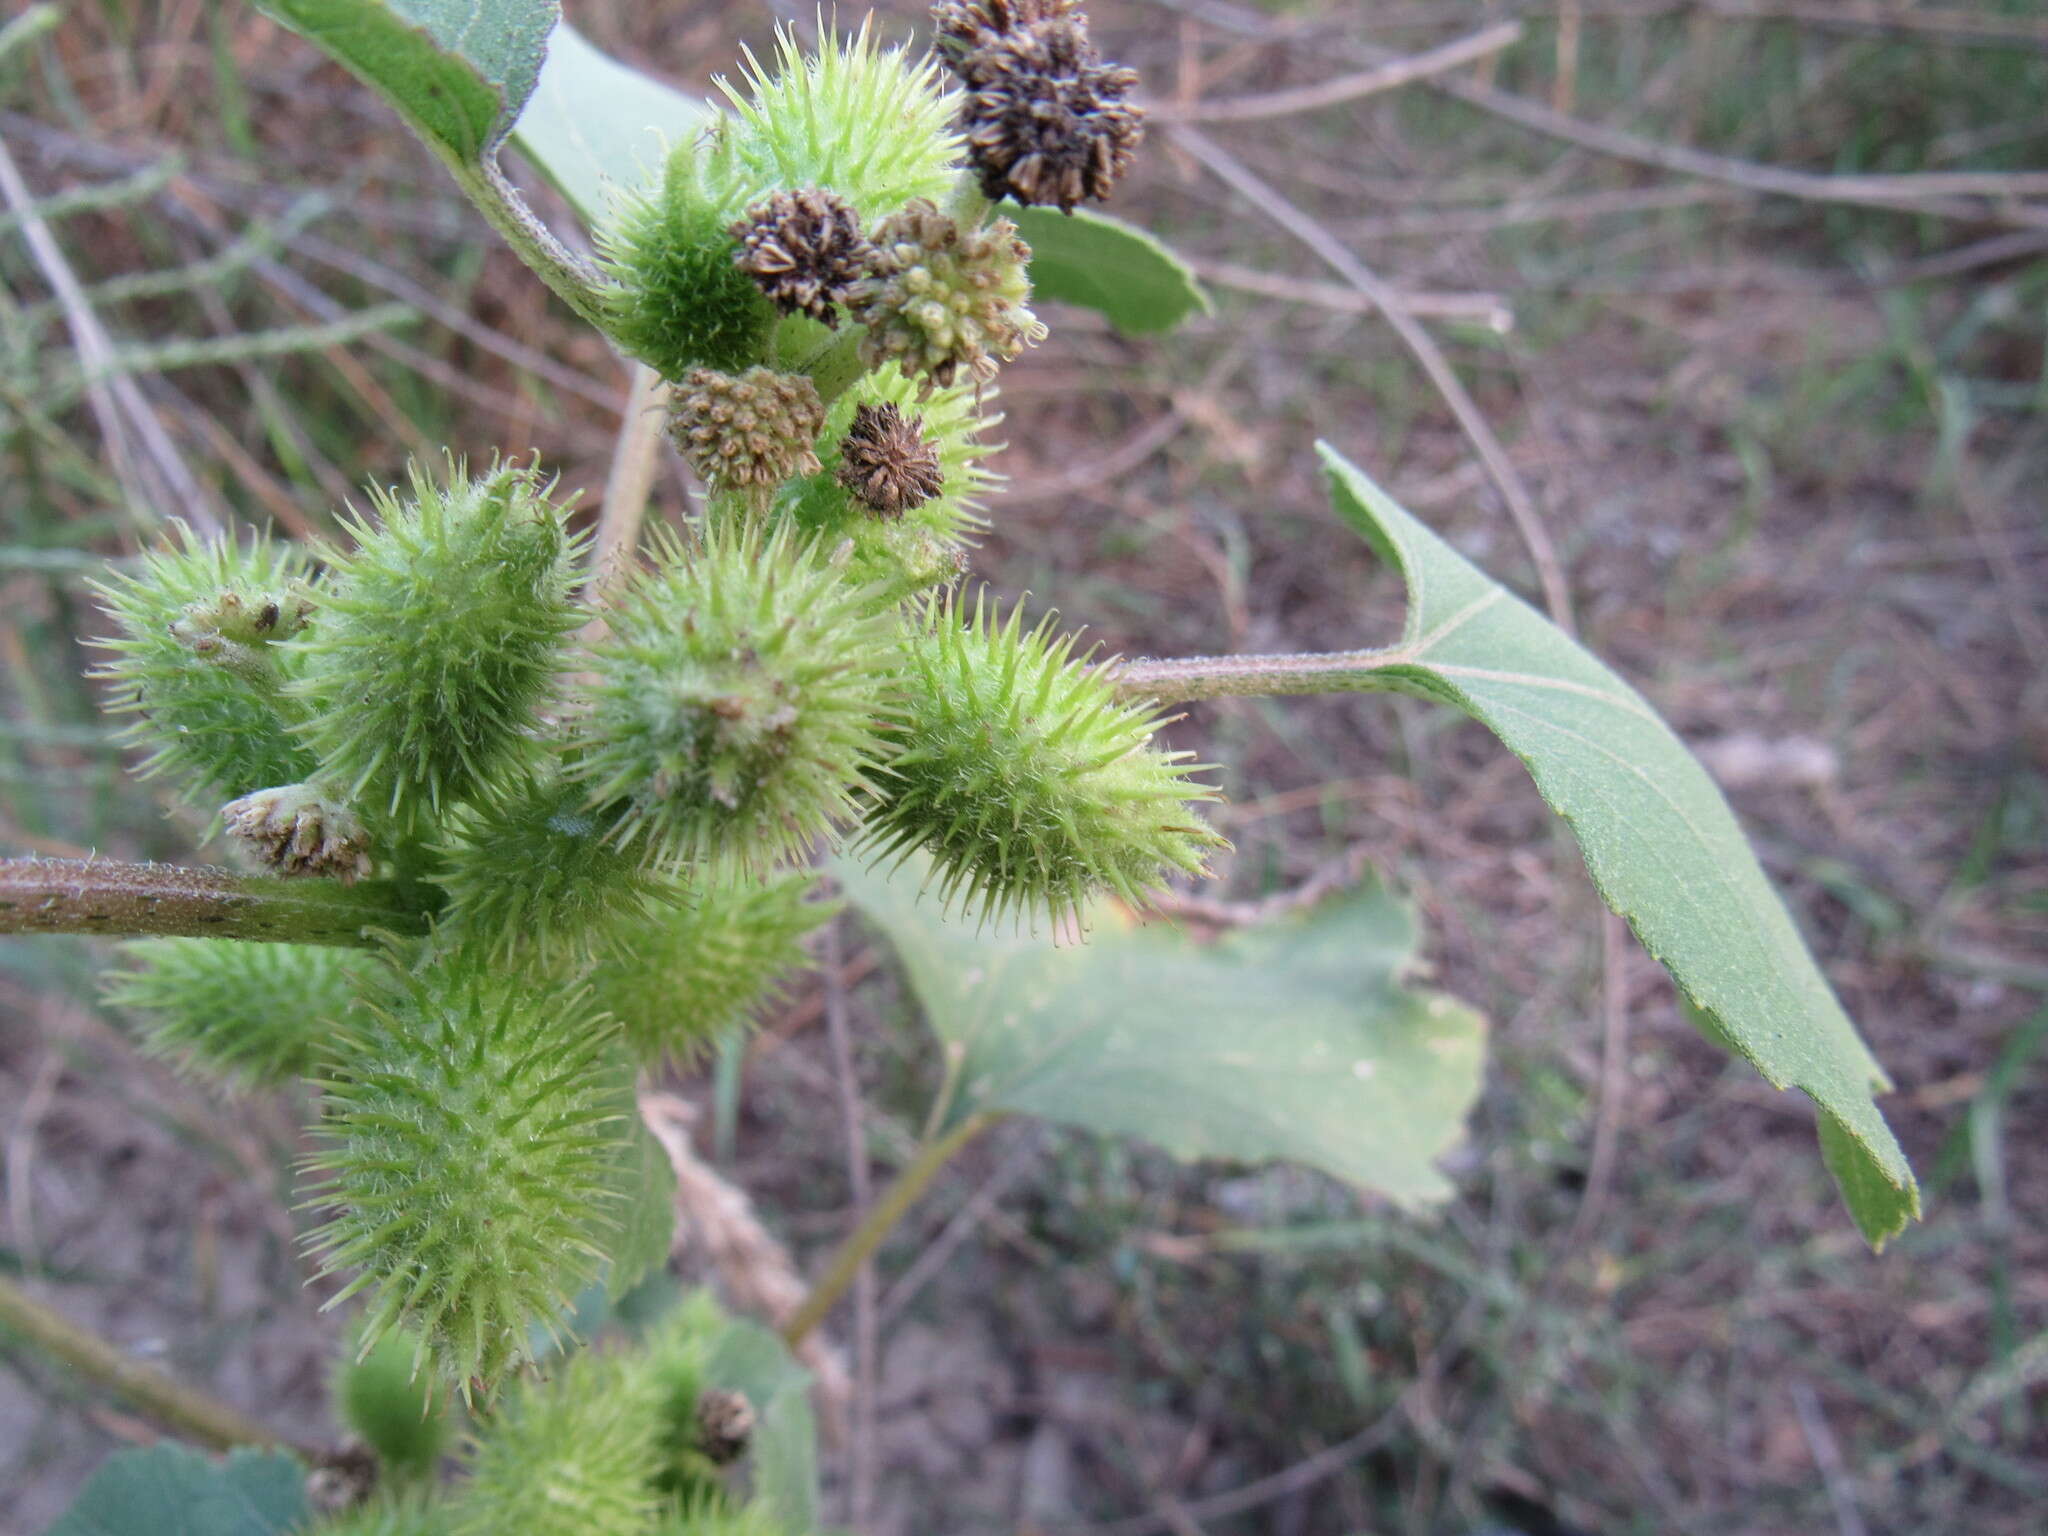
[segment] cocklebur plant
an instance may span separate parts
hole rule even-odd
[[[897,945],[948,1049],[927,1140],[782,1331],[801,1341],[945,1158],[1004,1113],[1147,1136],[1186,1156],[1294,1157],[1410,1200],[1444,1192],[1431,1167],[1477,1092],[1478,1021],[1398,979],[1411,931],[1396,905],[1370,895],[1330,920],[1372,929],[1335,938],[1314,926],[1228,951],[1171,953],[1125,924],[1153,888],[1202,874],[1227,845],[1203,815],[1216,779],[1158,737],[1176,702],[1226,695],[1392,689],[1463,708],[1510,745],[1577,833],[1598,886],[1681,982],[1708,1034],[1820,1104],[1823,1151],[1867,1236],[1880,1243],[1918,1211],[1912,1176],[1869,1096],[1883,1077],[1818,974],[1711,783],[1632,689],[1325,451],[1336,507],[1409,584],[1407,633],[1385,651],[1132,662],[1100,655],[1044,608],[995,604],[963,579],[992,497],[996,378],[1046,335],[1035,277],[1135,328],[1197,308],[1200,291],[1161,246],[1100,214],[1143,136],[1134,75],[1099,56],[1075,0],[960,0],[937,7],[932,57],[826,27],[808,51],[789,32],[702,107],[642,80],[612,96],[667,113],[655,163],[587,165],[591,135],[522,123],[521,144],[592,217],[596,263],[577,259],[517,201],[496,157],[548,58],[553,90],[600,118],[623,72],[566,29],[545,0],[496,0],[459,24],[400,0],[278,0],[396,105],[544,280],[666,385],[668,437],[705,489],[688,525],[652,536],[621,580],[593,570],[568,500],[534,464],[422,465],[344,520],[340,544],[305,548],[184,532],[100,590],[114,630],[100,673],[150,771],[217,812],[220,841],[259,874],[23,862],[0,868],[0,926],[137,934],[108,993],[156,1049],[233,1087],[306,1079],[317,1093],[302,1180],[309,1257],[356,1315],[361,1370],[400,1340],[427,1402],[476,1415],[462,1481],[403,1478],[333,1530],[792,1531],[810,1524],[809,1505],[764,1475],[749,1495],[737,1427],[765,1405],[724,1399],[707,1313],[688,1303],[635,1350],[577,1351],[582,1302],[631,1289],[667,1252],[668,1168],[636,1115],[634,1075],[730,1042],[804,959],[803,938],[833,913],[819,861]],[[1095,942],[1045,958],[1052,934],[1093,929]],[[346,32],[329,23],[404,17],[418,27]]]

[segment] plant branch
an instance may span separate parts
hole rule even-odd
[[[607,331],[603,303],[604,280],[590,263],[569,250],[536,216],[493,158],[472,164],[447,155],[443,158],[465,194],[512,249],[577,315],[603,332]]]
[[[0,933],[71,933],[111,937],[182,936],[373,947],[372,929],[414,937],[427,931],[424,917],[398,900],[394,888],[382,880],[345,885],[335,881],[246,876],[226,869],[115,861],[23,858],[0,860]]]
[[[315,1465],[327,1459],[324,1451],[290,1442],[260,1422],[129,1357],[115,1346],[38,1301],[13,1282],[0,1277],[0,1327],[20,1337],[70,1369],[77,1376],[107,1389],[178,1435],[219,1451],[241,1446],[274,1446],[291,1450]]]
[[[1148,698],[1167,705],[1223,697],[1298,695],[1356,691],[1398,691],[1399,684],[1387,675],[1411,657],[1405,647],[1344,652],[1135,659],[1117,664],[1111,678],[1118,695],[1127,699]]]
[[[1001,1111],[983,1111],[969,1116],[942,1136],[924,1144],[915,1157],[832,1256],[824,1272],[795,1313],[782,1325],[781,1335],[793,1350],[821,1323],[867,1261],[954,1154],[1003,1117]]]

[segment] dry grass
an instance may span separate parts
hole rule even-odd
[[[1231,896],[1286,890],[1361,849],[1416,897],[1439,981],[1490,1013],[1496,1052],[1452,1207],[1410,1220],[1299,1173],[1174,1169],[1151,1155],[1018,1126],[968,1157],[885,1258],[876,1531],[1044,1531],[1135,1515],[1166,1531],[2031,1531],[2048,1484],[2038,1347],[2048,1316],[2041,1014],[2048,997],[2048,736],[2043,729],[2048,267],[1993,216],[1928,218],[1819,205],[1648,170],[1514,129],[1422,88],[1211,133],[1402,291],[1503,300],[1517,327],[1430,322],[1531,492],[1587,637],[1708,753],[1843,998],[1899,1081],[1887,1108],[1931,1190],[1930,1220],[1876,1259],[1861,1250],[1813,1155],[1810,1116],[1696,1039],[1659,970],[1631,948],[1619,970],[1627,1028],[1603,1074],[1598,909],[1571,846],[1514,763],[1476,728],[1401,700],[1202,705],[1178,731],[1228,766]],[[364,342],[139,377],[140,394],[213,513],[318,529],[344,491],[426,448],[543,453],[572,486],[600,487],[626,373],[501,250],[363,92],[263,21],[189,1],[75,10],[33,70],[12,59],[0,131],[39,195],[188,157],[160,188],[52,223],[84,283],[207,260],[269,226],[269,251],[218,282],[98,309],[116,345],[276,330],[403,300],[423,318]],[[1306,448],[1328,435],[1490,570],[1532,590],[1529,553],[1443,407],[1377,320],[1332,304],[1330,272],[1186,156],[1156,144],[1125,209],[1203,260],[1267,273],[1300,299],[1226,293],[1219,316],[1168,342],[1132,345],[1077,315],[1003,381],[1012,485],[979,568],[1131,653],[1353,645],[1394,633],[1398,589],[1326,512]],[[216,1108],[141,1064],[86,1010],[92,957],[70,946],[0,950],[0,1102],[9,1186],[0,1260],[62,1280],[66,1306],[253,1408],[316,1424],[322,1338],[294,1278],[274,1161],[294,1121],[269,1105],[229,1138]],[[1491,83],[1618,130],[1820,173],[2014,172],[2040,160],[2048,55],[1914,36],[1543,7]],[[0,840],[26,847],[182,854],[192,818],[165,826],[121,780],[75,677],[92,612],[46,551],[124,549],[170,505],[134,506],[86,402],[49,394],[71,343],[23,246],[0,232],[6,468],[0,482]],[[1324,80],[1359,39],[1406,52],[1471,31],[1502,7],[1304,8],[1262,14],[1216,0],[1098,5],[1098,29],[1173,103]],[[824,1043],[812,1030],[749,1066],[726,1169],[801,1250],[843,1231],[846,1172]],[[8,1392],[0,1481],[27,1490],[11,1519],[37,1530],[103,1448],[138,1430],[24,1363]],[[576,17],[598,41],[689,80],[768,28],[757,14],[582,5]],[[915,1121],[930,1070],[886,977],[864,989],[860,1063],[880,1147]],[[887,1290],[960,1210],[951,1256],[915,1295]],[[1617,1141],[1612,1181],[1583,1219],[1590,1139],[1603,1116]],[[1561,49],[1547,10],[1585,14],[1576,48]]]

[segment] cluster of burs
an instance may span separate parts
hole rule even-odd
[[[586,1351],[528,1370],[575,1297],[597,1283],[618,1294],[666,1255],[666,1168],[634,1111],[635,1074],[739,1028],[793,965],[823,915],[810,862],[835,840],[874,859],[919,861],[933,898],[963,918],[1065,922],[1098,893],[1134,898],[1219,844],[1191,806],[1210,795],[1189,763],[1152,745],[1157,710],[1127,703],[1069,637],[956,592],[992,473],[983,465],[996,367],[1044,333],[1029,309],[1028,252],[1000,201],[1071,207],[1109,192],[1140,134],[1131,72],[1100,61],[1070,0],[968,0],[937,9],[938,55],[920,61],[856,35],[782,47],[643,188],[620,193],[602,243],[611,336],[668,382],[672,437],[707,488],[700,514],[615,590],[599,595],[551,483],[531,465],[422,471],[347,521],[345,548],[181,537],[101,588],[118,628],[102,671],[137,740],[233,845],[282,878],[376,883],[411,921],[370,948],[161,938],[132,944],[114,996],[165,1054],[241,1087],[310,1079],[319,1105],[302,1191],[324,1272],[364,1302],[361,1349],[404,1340],[406,1373],[481,1405],[467,1483],[432,1505],[382,1503],[348,1517],[364,1530],[752,1531],[755,1514],[704,1466],[687,1326],[635,1356]]]

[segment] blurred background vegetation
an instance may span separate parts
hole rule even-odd
[[[1372,862],[1416,901],[1435,978],[1493,1020],[1489,1085],[1443,1211],[1407,1217],[1297,1170],[1180,1169],[1146,1152],[1015,1124],[963,1157],[884,1256],[878,1394],[833,1468],[873,1532],[2035,1532],[2048,1491],[2048,716],[2048,22],[2036,1],[1535,0],[1097,0],[1094,30],[1159,104],[1148,152],[1115,211],[1159,229],[1213,281],[1217,314],[1166,341],[1131,343],[1076,312],[1001,382],[1009,479],[977,569],[1005,593],[1029,591],[1125,654],[1357,645],[1395,632],[1399,587],[1327,513],[1307,447],[1328,436],[1489,570],[1534,593],[1547,542],[1589,644],[1645,690],[1715,770],[1898,1091],[1885,1105],[1929,1187],[1930,1216],[1879,1258],[1865,1252],[1812,1154],[1809,1113],[1696,1039],[1660,969],[1631,947],[1608,957],[1583,867],[1519,769],[1480,729],[1406,700],[1227,701],[1197,707],[1175,732],[1226,769],[1224,883],[1175,904],[1199,922]],[[600,488],[626,393],[623,366],[492,239],[423,150],[351,78],[235,0],[74,0],[47,34],[0,33],[0,852],[191,858],[206,819],[131,781],[83,674],[102,623],[82,578],[154,538],[166,518],[311,535],[410,456],[539,452],[570,487]],[[322,1382],[336,1340],[293,1248],[293,1107],[220,1103],[138,1055],[94,999],[103,952],[77,940],[0,946],[0,1264],[112,1338],[299,1435],[331,1438]],[[850,1185],[812,981],[751,1045],[693,1084],[705,1151],[802,1256],[844,1232]],[[150,1429],[11,1349],[0,1395],[0,1529],[38,1532],[107,1450]],[[692,89],[809,5],[571,3],[594,42]],[[886,1173],[936,1073],[897,988],[850,931],[872,1154]],[[1375,274],[1444,351],[1528,494],[1516,519],[1431,381],[1330,255]],[[1453,73],[1317,107],[1282,94],[1515,20],[1519,34]],[[671,464],[662,511],[679,516],[689,489]]]

